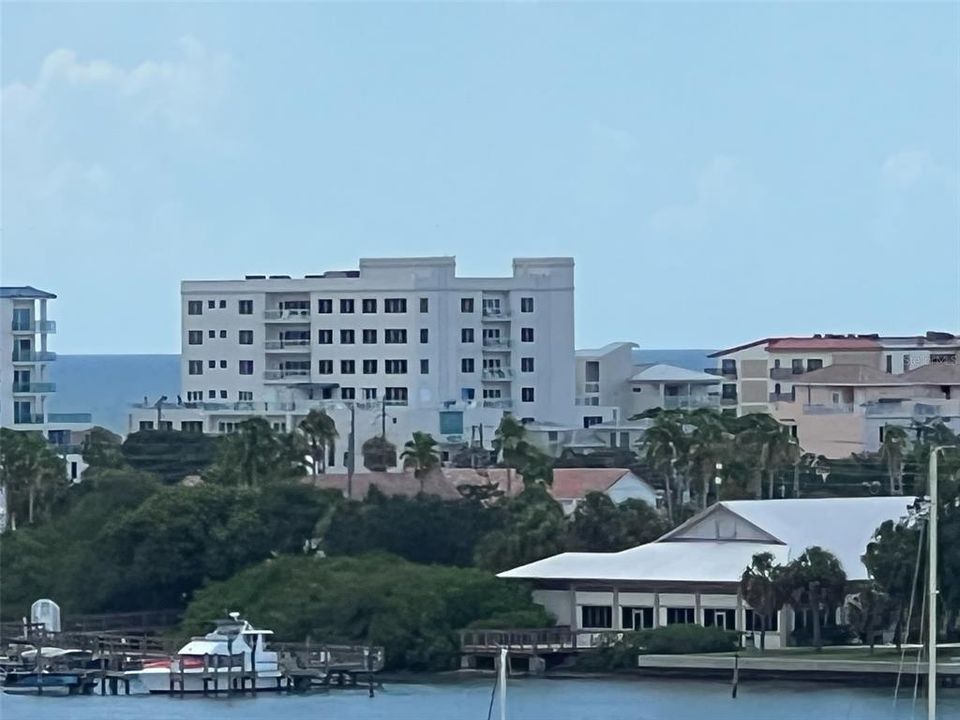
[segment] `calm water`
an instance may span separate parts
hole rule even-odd
[[[508,691],[509,720],[816,720],[901,720],[926,718],[925,705],[919,703],[912,713],[909,697],[894,708],[890,688],[851,688],[827,685],[757,682],[741,685],[738,700],[731,699],[728,683],[640,678],[617,680],[569,680],[525,679],[512,681]],[[42,698],[33,696],[0,696],[0,716],[5,720],[52,718],[71,720],[250,720],[266,718],[289,720],[486,720],[493,680],[482,679],[435,684],[389,684],[371,700],[361,691],[334,691],[328,694],[292,695],[226,699],[174,698],[159,696]],[[960,718],[960,690],[945,691],[938,718]]]

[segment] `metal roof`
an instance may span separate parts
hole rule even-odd
[[[718,384],[722,380],[718,376],[661,363],[651,365],[640,370],[630,378],[630,382],[649,383],[689,383]]]
[[[0,288],[0,298],[44,299],[56,299],[57,295],[37,289],[31,286],[4,286]]]

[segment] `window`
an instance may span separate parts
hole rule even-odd
[[[386,329],[384,332],[384,339],[386,344],[406,344],[407,340],[407,329]]]
[[[461,331],[461,343],[474,343],[474,329],[470,328],[463,328]]]
[[[808,359],[806,368],[808,372],[820,369],[823,367],[823,363],[822,359]]]
[[[377,331],[374,329],[365,329],[362,333],[363,344],[377,344]]]
[[[239,314],[244,315],[253,315],[253,300],[238,300],[238,306]]]
[[[499,399],[502,397],[501,388],[483,388],[482,393],[483,399]]]
[[[354,299],[341,299],[339,305],[341,314],[353,314],[355,311],[355,306]]]
[[[188,333],[188,344],[193,345],[201,345],[203,342],[203,335],[202,331],[198,330],[189,330]]]
[[[333,340],[333,331],[330,329],[318,329],[318,344],[332,344]]]
[[[473,358],[463,358],[461,361],[461,372],[466,373],[473,373],[475,370],[475,362]]]
[[[220,330],[219,332],[219,336],[222,340],[227,338],[227,331],[225,330]]]
[[[139,428],[141,431],[146,430],[153,430],[153,421],[139,421]]]
[[[216,301],[214,300],[208,300],[208,309],[215,309],[216,307]]]
[[[214,360],[209,360],[208,363],[208,368],[211,369],[215,369],[216,367],[216,361]]]
[[[355,388],[351,387],[340,387],[340,395],[341,399],[346,400],[354,400],[356,396],[355,393]]]
[[[384,366],[386,374],[407,374],[407,360],[401,359],[387,359]]]
[[[583,416],[583,426],[585,430],[595,425],[599,424],[603,422],[603,416]]]
[[[667,608],[667,625],[678,624],[695,624],[695,608]]]
[[[425,344],[429,342],[429,330],[425,328],[419,330],[420,343]]]
[[[220,397],[220,399],[224,399],[224,400],[228,398],[228,394],[226,390],[221,390],[219,391]]]
[[[203,364],[201,360],[189,360],[188,363],[188,375],[203,375]]]
[[[219,360],[219,365],[221,369],[227,369],[228,364],[226,360]]]
[[[340,366],[340,370],[341,374],[355,374],[355,361],[351,359],[352,360],[341,360]]]
[[[253,391],[238,391],[238,400],[242,402],[253,402]]]
[[[377,374],[377,359],[368,359],[363,361],[363,374]]]
[[[650,607],[622,607],[622,629],[627,630],[636,630],[649,629],[653,628],[654,614],[653,615],[654,608]]]
[[[208,398],[211,399],[216,399],[216,391],[214,390],[208,390]]]
[[[251,360],[239,360],[239,375],[253,375],[254,362]]]
[[[486,316],[497,316],[501,314],[501,300],[498,298],[484,298],[482,301],[482,313]]]
[[[470,401],[474,400],[475,396],[475,389],[471,387],[462,387],[461,390],[461,399],[465,401]]]
[[[736,611],[733,609],[724,609],[706,608],[704,611],[704,619],[703,623],[705,627],[718,627],[730,630],[736,630]]]
[[[521,342],[534,342],[534,328],[521,328]]]
[[[534,372],[534,357],[521,357],[521,372]]]
[[[355,344],[355,331],[352,329],[341,329],[340,332],[340,344]]]
[[[791,364],[791,370],[792,374],[802,374],[804,371],[804,363],[802,359],[792,359]]]
[[[240,330],[238,334],[239,338],[239,344],[244,345],[253,345],[253,330]]]
[[[840,397],[841,397],[839,392],[833,392],[832,395],[832,402],[835,406],[836,405],[840,403]]]
[[[377,400],[377,388],[366,387],[362,389],[363,391],[363,400]]]
[[[530,387],[523,387],[521,390],[521,402],[534,402],[534,388]]]
[[[202,421],[181,421],[181,432],[187,432],[202,433],[203,429],[203,425]]]
[[[521,312],[525,313],[529,313],[533,312],[534,308],[534,297],[521,297]]]
[[[421,313],[425,313],[429,312],[429,298],[419,298],[419,310]]]
[[[736,360],[732,359],[723,359],[721,362],[721,375],[732,377],[737,377]]]
[[[765,618],[748,607],[745,611],[745,620],[744,629],[748,631],[758,631],[762,629],[769,631],[778,631],[778,613],[774,612]],[[760,627],[766,624],[765,628]]]
[[[328,314],[332,313],[333,309],[333,303],[332,299],[326,298],[322,298],[317,300],[318,306],[318,314]]]
[[[214,330],[208,330],[208,336],[211,340],[216,338],[216,331]]]
[[[892,375],[893,371],[893,359],[892,355],[886,355],[886,372]]]
[[[220,309],[225,309],[227,304],[225,299],[220,299],[218,305]]]
[[[407,313],[407,302],[405,298],[386,298],[384,301],[384,312],[393,314],[400,313]]]
[[[910,367],[910,357],[907,353],[902,356],[902,364],[903,372],[909,371]]]
[[[729,400],[737,400],[737,385],[734,383],[726,383],[722,385],[721,392],[721,398]]]
[[[424,375],[429,374],[429,359],[420,359],[420,374]]]
[[[377,300],[373,298],[367,298],[362,300],[362,312],[366,314],[371,314],[377,312]]]
[[[407,404],[408,398],[407,387],[385,387],[385,400],[389,402],[394,402],[400,404]]]
[[[333,373],[333,361],[328,359],[318,360],[318,374],[325,375],[329,375]]]
[[[203,306],[201,301],[193,300],[188,301],[188,315],[202,315]]]
[[[585,605],[581,607],[581,625],[583,628],[612,629],[612,606],[595,606]]]
[[[474,313],[474,298],[461,298],[460,307],[461,305],[461,312],[466,313]]]

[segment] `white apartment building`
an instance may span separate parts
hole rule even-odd
[[[136,408],[131,415],[130,431],[158,426],[211,433],[230,432],[240,420],[255,415],[266,417],[276,427],[289,430],[314,407],[323,407],[335,418],[341,437],[347,439],[350,410],[354,410],[357,447],[386,425],[388,438],[400,446],[416,430],[428,431],[444,444],[455,445],[478,435],[481,428],[489,439],[505,411],[528,421],[547,420],[568,423],[574,420],[574,264],[572,258],[514,259],[512,276],[488,278],[457,277],[454,257],[361,259],[357,270],[333,271],[303,277],[247,275],[243,280],[185,281],[181,284],[182,320],[181,395],[178,401]],[[344,455],[335,453],[333,469],[344,467]]]
[[[89,413],[58,413],[52,411],[52,398],[57,386],[50,379],[50,364],[56,361],[56,354],[49,349],[50,336],[56,332],[56,323],[48,318],[48,301],[55,299],[57,295],[28,286],[0,287],[0,426],[21,431],[34,431],[42,433],[66,458],[71,479],[79,479],[83,469],[82,461],[73,442],[73,433],[89,429],[92,419]]]

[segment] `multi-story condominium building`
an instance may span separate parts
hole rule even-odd
[[[815,335],[811,337],[790,337],[766,338],[713,353],[710,357],[717,359],[717,365],[706,370],[722,378],[720,403],[722,407],[741,414],[760,412],[773,413],[778,403],[792,402],[794,395],[794,381],[803,374],[836,364],[862,365],[889,373],[900,373],[931,363],[956,361],[960,338],[951,334],[930,332],[924,336],[908,337],[884,337],[877,335]]]
[[[56,354],[49,349],[50,336],[56,332],[56,323],[48,318],[48,301],[55,299],[57,295],[27,286],[17,287],[0,287],[0,426],[16,430],[40,432],[67,457],[68,471],[73,479],[77,479],[82,471],[81,459],[72,446],[73,433],[87,429],[92,425],[90,413],[53,413],[51,405],[56,386],[50,379],[50,366],[56,359]]]
[[[395,443],[405,441],[413,430],[427,431],[445,443],[458,443],[485,427],[489,437],[505,411],[527,420],[572,421],[574,417],[573,262],[571,258],[515,259],[511,277],[485,278],[457,277],[453,257],[431,258],[360,259],[358,270],[334,271],[302,277],[250,275],[241,280],[185,281],[181,285],[182,318],[181,395],[178,403],[135,409],[131,416],[131,430],[162,427],[216,433],[232,431],[238,421],[256,414],[268,418],[275,426],[290,429],[313,407],[324,407],[333,416],[344,439],[349,412],[353,410],[358,444],[385,426]],[[343,455],[336,453],[334,468],[343,467]]]

